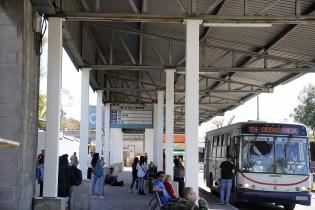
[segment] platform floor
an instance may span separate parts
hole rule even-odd
[[[116,187],[105,185],[105,198],[101,200],[97,199],[97,205],[92,205],[94,210],[150,210],[149,201],[153,198],[153,194],[148,194],[144,196],[143,195],[139,195],[135,192],[133,193],[129,193],[129,188],[131,181],[131,172],[129,168],[125,168],[123,172],[119,174],[119,180],[123,180],[126,184],[122,187]],[[209,204],[210,209],[236,209],[231,206],[224,206],[216,205],[218,199],[214,196],[203,189],[200,189],[200,196],[205,197]],[[92,201],[93,203],[93,198]]]

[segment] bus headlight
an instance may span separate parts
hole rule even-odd
[[[301,191],[306,191],[306,187],[301,187]]]
[[[249,188],[249,184],[245,183],[244,186],[245,188]]]

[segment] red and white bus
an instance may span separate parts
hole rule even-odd
[[[295,208],[295,204],[311,205],[311,184],[309,150],[309,145],[305,126],[296,124],[269,123],[258,121],[246,122],[238,123],[210,131],[206,134],[205,159],[205,164],[204,177],[208,185],[212,191],[219,190],[220,182],[220,171],[219,167],[222,161],[224,161],[227,154],[233,155],[236,170],[233,188],[232,202],[244,202],[248,201],[274,203],[278,205],[283,205],[286,210],[291,210]]]

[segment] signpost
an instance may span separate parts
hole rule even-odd
[[[136,129],[147,128],[153,128],[153,108],[152,106],[148,106],[131,104],[113,104],[111,105],[110,116],[110,127],[113,128],[132,128]]]

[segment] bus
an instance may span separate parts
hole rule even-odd
[[[312,191],[315,191],[315,141],[311,141],[313,142],[310,142],[310,150],[311,166],[311,172],[313,176],[313,180]]]
[[[231,202],[258,202],[273,203],[277,205],[283,205],[285,210],[293,210],[296,204],[306,205],[311,206],[311,183],[309,153],[309,145],[305,126],[296,124],[270,123],[259,121],[248,121],[234,124],[207,132],[206,136],[205,155],[204,177],[208,186],[213,191],[219,191],[220,181],[220,164],[224,161],[227,153],[233,156],[236,169],[231,198]]]

